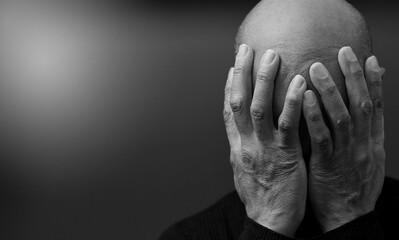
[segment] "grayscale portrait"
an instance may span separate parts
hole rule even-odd
[[[399,53],[399,5],[396,1],[346,0],[168,0],[0,0],[0,240],[206,240],[351,239],[398,239],[399,193],[398,101],[399,73],[396,57]]]

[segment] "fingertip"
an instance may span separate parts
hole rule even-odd
[[[304,97],[304,103],[308,106],[314,106],[316,103],[316,97],[312,90],[307,90],[306,92],[305,90]]]
[[[310,90],[306,90],[304,94],[306,95],[310,95],[314,94],[312,90],[308,89]]]
[[[272,49],[268,49],[263,55],[261,60],[260,63],[258,71],[258,77],[263,77],[266,75],[268,76],[274,80],[278,70],[279,62],[279,57],[277,53],[273,50]]]
[[[341,48],[338,52],[338,60],[343,60],[344,58],[344,54],[345,52],[350,50],[352,48],[348,46],[345,46]]]
[[[247,75],[251,73],[252,66],[253,62],[253,51],[250,46],[249,46],[245,44],[241,44],[237,53],[234,65],[233,75],[240,75],[244,74]]]
[[[274,61],[276,57],[276,54],[274,50],[270,49],[268,49],[263,56],[261,61],[263,66],[271,65]]]
[[[366,68],[374,72],[379,73],[380,73],[381,70],[379,66],[377,58],[373,55],[374,56],[370,56],[366,61]]]
[[[249,51],[250,53],[250,48],[249,46],[245,44],[241,44],[239,47],[238,54],[237,52],[236,58],[239,59],[245,57],[248,53]]]
[[[322,66],[320,67],[324,67],[324,65],[320,62],[315,62],[311,65],[310,70],[312,70],[313,69]]]
[[[313,83],[317,83],[318,81],[316,80],[322,80],[328,78],[329,74],[328,70],[326,68],[323,64],[319,62],[314,62],[310,68],[309,72],[311,80]]]
[[[288,121],[289,122],[293,122],[295,126],[297,125],[297,121],[299,121],[300,112],[302,108],[303,94],[305,92],[306,88],[306,82],[304,78],[300,75],[296,75],[292,80],[288,89],[282,113],[281,112],[280,119],[284,119],[283,123]]]
[[[342,60],[346,60],[350,62],[356,62],[357,60],[357,58],[353,50],[350,46],[345,46],[341,48],[338,53],[338,58]]]
[[[240,73],[242,71],[246,71],[246,69],[247,65],[252,64],[253,56],[253,51],[250,46],[245,44],[241,44],[239,47],[238,52],[235,58],[235,62],[234,67],[236,72]]]
[[[295,78],[302,80],[300,81],[305,81],[305,79],[302,75],[299,74],[295,75],[294,79]]]
[[[345,53],[349,51],[349,52],[352,51],[353,52],[352,48],[349,46],[345,46],[340,49],[338,54],[341,55],[345,55]]]
[[[303,76],[299,75],[296,75],[293,79],[291,83],[292,87],[296,89],[306,89],[306,81]]]
[[[340,66],[341,70],[345,76],[346,76],[348,72],[347,61],[347,56],[349,52],[353,52],[352,48],[349,46],[345,46],[341,48],[338,53],[338,62]]]

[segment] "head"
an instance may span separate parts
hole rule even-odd
[[[346,104],[349,104],[345,86],[344,77],[340,69],[337,58],[339,49],[345,46],[351,46],[363,66],[366,59],[370,56],[372,51],[371,40],[365,21],[360,13],[344,0],[263,0],[248,14],[239,29],[236,40],[236,50],[241,43],[248,44],[254,50],[253,83],[255,83],[255,79],[262,56],[268,49],[272,49],[280,55],[280,67],[275,82],[273,105],[273,116],[276,123],[282,111],[286,94],[289,84],[296,74],[300,74],[306,79],[309,89],[315,90],[309,78],[309,67],[316,62],[321,62],[326,66],[334,80]],[[306,124],[302,116],[299,130],[304,156],[310,156],[310,147]]]

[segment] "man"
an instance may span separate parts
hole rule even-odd
[[[231,149],[230,161],[233,167],[236,192],[228,195],[210,208],[173,226],[162,235],[160,239],[290,239],[294,238],[337,239],[392,239],[395,233],[395,219],[399,213],[399,185],[397,181],[384,177],[385,152],[381,86],[383,71],[378,65],[376,57],[372,56],[371,40],[362,16],[350,5],[342,0],[264,0],[253,9],[241,25],[237,38],[239,47],[234,68],[230,70],[226,85],[224,115],[227,133]]]

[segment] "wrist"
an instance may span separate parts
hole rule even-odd
[[[247,210],[247,214],[249,218],[250,218],[259,224],[273,231],[288,237],[294,237],[297,230],[303,218],[304,212],[303,214],[292,211],[280,212],[282,211],[276,212],[269,212],[271,211],[266,212],[250,211]]]
[[[319,220],[322,229],[324,233],[325,233],[340,227],[353,221],[364,215],[365,215],[371,211],[363,213],[336,213],[330,215],[330,216],[323,219]]]

